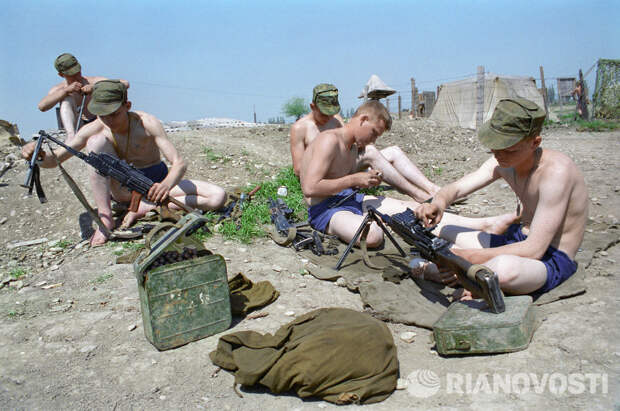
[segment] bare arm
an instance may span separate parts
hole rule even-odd
[[[160,121],[151,115],[143,115],[143,119],[145,128],[153,137],[155,143],[165,158],[170,162],[171,166],[167,175],[161,183],[155,183],[152,187],[148,194],[148,200],[156,202],[160,202],[166,198],[171,188],[177,185],[183,177],[186,171],[187,167],[186,163],[174,146],[167,137],[164,129]]]
[[[535,259],[540,259],[548,248],[556,234],[560,231],[560,227],[566,214],[571,193],[566,187],[570,187],[570,174],[562,169],[550,169],[539,187],[539,196],[537,205],[527,238],[523,241],[494,248],[458,250],[452,250],[473,263],[483,263],[496,256],[506,254]]]
[[[305,129],[302,124],[296,123],[291,127],[290,134],[290,148],[292,159],[293,167],[295,175],[299,176],[301,171],[302,163],[303,156],[306,149],[305,144]]]
[[[468,195],[477,190],[490,184],[501,176],[497,172],[498,164],[494,157],[491,157],[480,166],[480,168],[473,172],[452,183],[445,186],[439,191],[430,204],[421,204],[416,210],[416,215],[423,220],[424,224],[428,226],[438,224],[441,220],[444,211],[454,200]]]
[[[75,150],[80,151],[85,147],[87,142],[90,137],[103,131],[103,124],[98,120],[81,128],[68,145]],[[55,155],[61,163],[65,161],[73,155],[64,148],[62,147],[58,147],[53,150]],[[35,148],[36,142],[30,142],[22,147],[21,156],[27,160],[31,158]],[[43,151],[42,155],[43,159],[40,163],[40,166],[44,168],[51,168],[56,167],[56,160],[50,155],[46,155]]]
[[[50,109],[65,98],[72,92],[79,92],[83,86],[79,83],[75,82],[69,85],[61,83],[51,88],[47,95],[38,103],[38,107],[40,111],[44,112]]]

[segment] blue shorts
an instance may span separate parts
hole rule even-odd
[[[358,193],[355,194],[338,206],[333,205],[337,203],[353,193],[353,190],[349,188],[344,190],[337,194],[324,200],[321,202],[308,208],[309,223],[316,231],[325,232],[332,217],[336,212],[343,211],[349,211],[358,215],[363,215],[362,204],[365,195]]]
[[[140,172],[150,179],[155,183],[161,182],[167,176],[168,170],[166,165],[163,161],[158,164],[146,168],[138,169]]]
[[[563,252],[551,246],[550,245],[540,260],[545,265],[547,272],[547,279],[544,285],[533,293],[537,294],[544,293],[556,287],[575,273],[577,269],[577,263],[571,259]],[[522,233],[520,224],[511,224],[505,234],[499,235],[491,234],[490,247],[492,248],[523,241],[528,237]]]

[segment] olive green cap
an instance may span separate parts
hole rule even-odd
[[[94,85],[90,101],[88,105],[88,110],[92,113],[101,116],[109,115],[116,111],[127,99],[127,91],[124,85],[118,80],[101,80]]]
[[[54,63],[54,66],[59,73],[65,75],[74,75],[81,71],[81,66],[73,54],[64,53],[57,57]]]
[[[499,101],[490,119],[482,125],[478,133],[479,140],[486,147],[490,149],[499,150],[513,146],[523,139],[540,134],[546,115],[545,111],[532,101],[518,97],[517,98],[503,99]]]
[[[340,106],[338,100],[338,90],[333,84],[322,83],[314,87],[313,92],[313,102],[317,107],[321,113],[330,116],[337,114],[340,110]]]

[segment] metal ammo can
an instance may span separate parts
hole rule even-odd
[[[146,250],[134,261],[134,271],[137,278],[143,324],[146,338],[159,350],[174,348],[228,329],[231,322],[231,311],[225,259],[220,255],[215,255],[205,249],[201,242],[190,236],[207,221],[199,213],[189,213],[176,223],[162,223],[152,230],[146,240]],[[152,244],[153,238],[159,235],[158,239]]]

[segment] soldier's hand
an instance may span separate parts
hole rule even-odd
[[[65,94],[68,95],[75,92],[81,92],[82,86],[83,85],[79,82],[73,82],[65,87]]]
[[[414,212],[419,219],[421,219],[425,227],[433,226],[437,224],[441,221],[443,214],[443,210],[435,204],[431,203],[424,203],[416,208]]]
[[[21,152],[21,156],[25,159],[29,161],[30,161],[35,150],[36,144],[36,142],[30,142],[22,146]],[[45,157],[45,153],[42,149],[39,152],[39,160],[43,160]]]
[[[165,199],[166,199],[169,194],[171,188],[167,184],[159,183],[154,183],[147,194],[147,199],[152,202],[157,203],[161,203]]]
[[[91,94],[93,90],[93,85],[89,84],[82,86],[81,89],[81,93],[84,95]]]
[[[368,188],[377,186],[381,183],[382,179],[382,173],[373,169],[368,170],[370,171],[356,173],[358,180],[357,186],[361,188]]]

